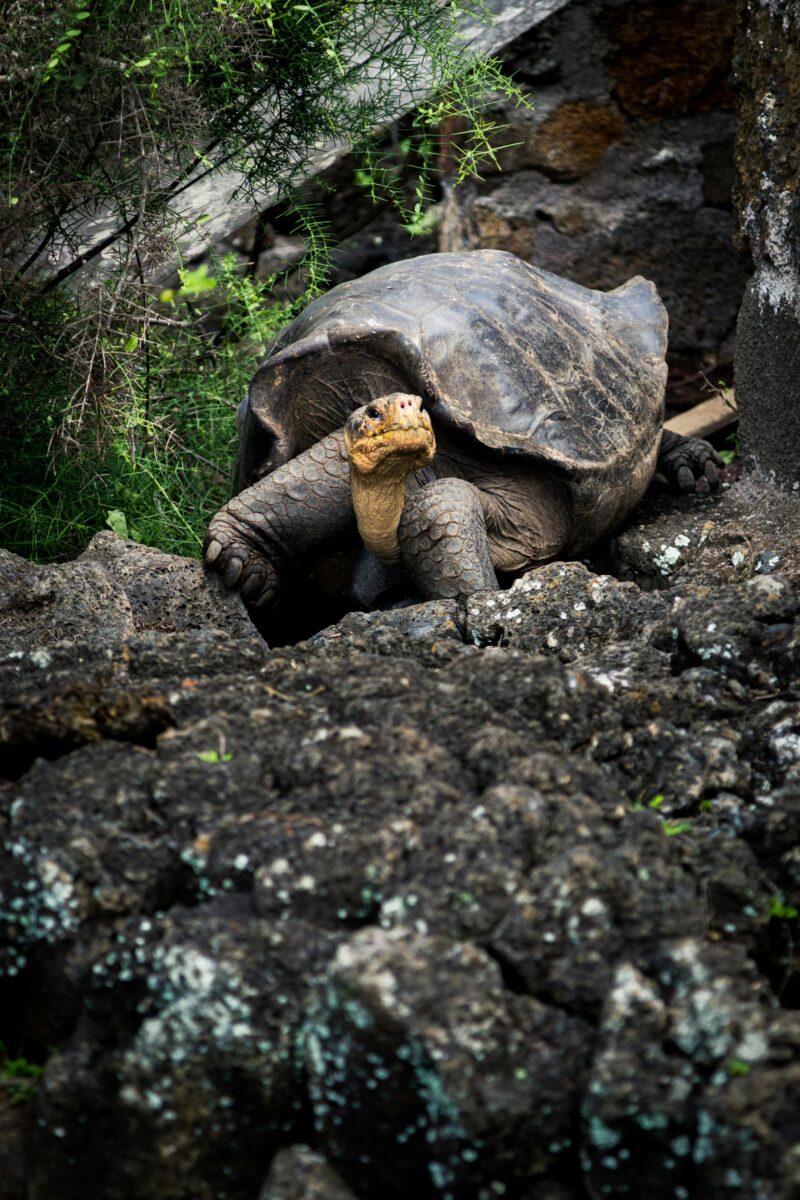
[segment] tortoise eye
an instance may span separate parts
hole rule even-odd
[[[374,406],[369,406],[366,410],[366,416],[373,420],[380,418],[381,414],[380,410]]]

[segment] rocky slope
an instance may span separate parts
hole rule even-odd
[[[0,1091],[0,1198],[128,1200],[452,1200],[737,1197],[787,1200],[800,1194],[800,971],[797,964],[800,794],[800,504],[747,482],[718,497],[654,502],[599,556],[615,575],[559,563],[531,572],[508,591],[368,616],[354,614],[305,643],[269,651],[240,608],[193,564],[100,534],[78,562],[48,568],[0,557],[0,748],[2,752],[0,894],[0,1036],[9,1051],[45,1065],[34,1099]]]

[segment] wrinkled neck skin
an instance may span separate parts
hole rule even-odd
[[[386,567],[401,567],[402,559],[398,541],[398,529],[404,507],[406,478],[432,462],[435,452],[435,439],[429,415],[423,410],[420,396],[408,393],[394,392],[378,398],[352,413],[344,428],[344,442],[350,467],[351,494],[359,532],[365,547]]]
[[[361,474],[351,465],[351,488],[355,513],[360,536],[367,550],[373,554],[386,566],[396,568],[402,564],[397,532],[405,501],[405,474],[396,470],[374,471],[369,474]]]

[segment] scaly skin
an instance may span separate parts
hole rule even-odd
[[[718,468],[723,467],[723,462],[716,450],[707,442],[698,438],[688,438],[668,430],[663,431],[656,468],[656,477],[661,481],[677,487],[683,493],[696,492],[698,481],[705,480],[710,489],[717,489],[719,482]]]
[[[407,498],[404,486],[406,476],[433,461],[435,442],[430,420],[418,396],[396,393],[381,398],[353,414],[345,427],[345,441],[351,468],[351,481],[358,526],[364,543],[386,566],[405,566],[423,597],[431,599],[466,595],[481,589],[498,587],[490,555],[483,504],[479,489],[462,478],[445,478],[434,481]]]
[[[396,568],[403,565],[397,530],[405,502],[405,477],[428,465],[434,459],[436,444],[429,416],[424,410],[419,396],[397,392],[381,397],[354,412],[344,426],[344,439],[350,466],[350,477],[354,506],[359,532],[366,548],[386,566]]]
[[[469,595],[480,590],[497,589],[498,584],[490,553],[481,491],[465,479],[443,478],[428,484],[407,501],[400,524],[399,537],[403,560],[415,584],[427,600]]]
[[[278,600],[281,573],[286,563],[322,547],[357,524],[366,548],[388,567],[405,567],[422,596],[429,599],[461,596],[498,587],[487,528],[495,499],[468,480],[454,476],[437,479],[406,496],[405,478],[433,460],[436,445],[429,418],[418,397],[393,392],[354,412],[343,429],[327,437],[234,498],[211,521],[205,543],[205,560],[222,574],[227,586],[240,588],[243,599],[253,607],[271,606]],[[693,491],[699,479],[712,489],[718,485],[719,455],[705,442],[664,432],[658,462],[658,473],[683,491]],[[554,503],[554,497],[541,496],[539,503]]]
[[[350,471],[344,443],[344,434],[341,430],[329,436],[232,499],[212,519],[205,539],[204,556],[207,563],[222,573],[226,586],[239,588],[243,599],[253,608],[275,605],[279,595],[281,569],[286,562],[307,553],[328,542],[355,524],[350,484]]]

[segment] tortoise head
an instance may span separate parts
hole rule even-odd
[[[419,396],[396,392],[381,397],[352,413],[344,428],[344,439],[351,468],[361,476],[372,475],[401,479],[431,462],[435,454],[436,444],[430,419],[422,404]]]

